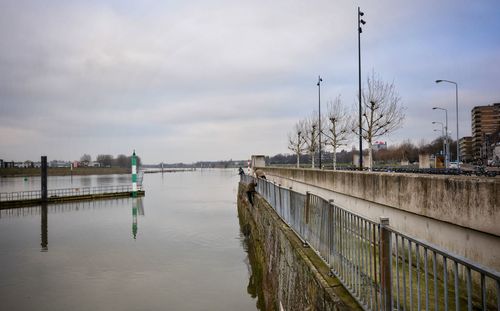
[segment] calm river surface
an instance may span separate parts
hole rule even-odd
[[[247,293],[250,272],[247,255],[238,223],[236,203],[238,179],[236,170],[199,170],[194,172],[145,174],[143,184],[147,194],[144,198],[111,200],[49,205],[46,213],[39,207],[0,211],[0,304],[2,310],[243,310],[256,310],[256,300]],[[73,177],[72,185],[69,177],[49,177],[49,189],[119,184],[128,183],[130,176],[124,175]],[[40,189],[40,179],[31,177],[26,181],[22,178],[0,178],[0,192]],[[135,222],[133,215],[134,206],[138,212]]]

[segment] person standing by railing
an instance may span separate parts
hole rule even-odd
[[[256,192],[256,188],[257,184],[255,180],[253,180],[248,184],[247,193],[247,197],[249,202],[253,207],[253,201],[254,195]]]
[[[257,169],[255,172],[255,174],[257,178],[266,179],[266,177],[264,173],[261,169]]]

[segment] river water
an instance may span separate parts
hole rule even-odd
[[[193,172],[146,174],[143,183],[146,193],[146,197],[135,199],[131,198],[48,205],[47,209],[36,207],[0,211],[0,304],[2,310],[250,310],[256,310],[256,300],[248,292],[251,271],[244,241],[240,232],[236,204],[238,178],[236,170],[199,170]],[[121,184],[129,182],[131,176],[123,175],[98,176],[49,177],[49,189]],[[22,178],[0,178],[0,192],[40,189],[40,178],[29,177],[27,181]]]

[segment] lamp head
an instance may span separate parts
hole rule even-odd
[[[360,21],[364,26],[366,23],[362,18]]]
[[[359,15],[361,16],[364,16],[364,12],[359,11]]]
[[[439,83],[443,82],[443,80],[436,80],[435,83]]]
[[[435,110],[439,108],[438,107],[434,107],[431,109]]]

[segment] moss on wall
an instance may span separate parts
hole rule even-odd
[[[281,305],[286,310],[362,310],[336,278],[330,276],[328,267],[311,248],[305,247],[292,230],[283,222],[262,197],[256,194],[253,207],[249,203],[246,196],[246,186],[240,183],[238,193],[238,213],[241,228],[246,237],[250,262],[252,270],[249,287],[249,292],[254,293],[258,298],[257,306],[262,310],[279,310]]]

